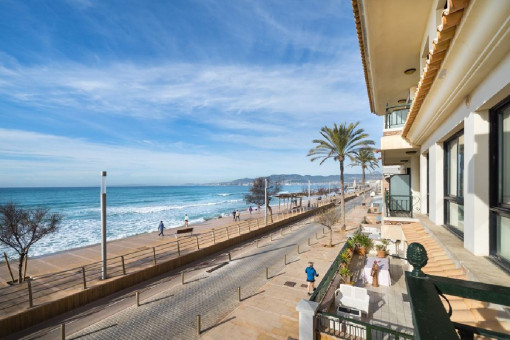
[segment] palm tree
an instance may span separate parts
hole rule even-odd
[[[375,155],[373,148],[364,148],[354,153],[353,159],[352,157],[353,162],[350,166],[361,166],[362,172],[362,184],[363,190],[365,187],[365,173],[366,169],[370,170],[374,170],[378,165],[378,160]]]
[[[359,122],[354,123],[343,123],[338,126],[335,122],[333,129],[325,126],[321,129],[320,133],[324,139],[317,139],[312,141],[317,145],[309,151],[308,156],[312,156],[311,161],[321,159],[320,166],[328,159],[331,158],[335,161],[339,161],[340,169],[341,195],[342,230],[346,229],[345,218],[345,190],[344,183],[344,162],[347,157],[352,159],[356,152],[371,145],[375,144],[373,140],[366,139],[370,136],[362,129],[358,128]]]

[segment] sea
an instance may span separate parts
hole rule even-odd
[[[214,218],[229,216],[234,209],[245,210],[249,207],[243,196],[249,192],[249,187],[245,186],[157,186],[153,187],[107,187],[107,239],[112,240],[149,232],[156,231],[160,220],[164,221],[166,229],[183,226],[184,215],[188,214],[191,224],[198,223]],[[15,203],[26,208],[47,208],[52,213],[62,213],[63,218],[58,232],[43,238],[30,248],[30,256],[39,256],[79,247],[100,243],[101,239],[100,196],[100,187],[88,187],[86,188],[0,188],[0,204]],[[303,186],[282,186],[282,192],[302,192]],[[0,253],[6,252],[9,257],[16,258],[16,252],[0,243]]]

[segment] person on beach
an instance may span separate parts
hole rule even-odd
[[[163,232],[165,228],[163,222],[164,221],[160,221],[160,223],[158,227],[159,232],[158,236],[164,236],[164,233]]]
[[[308,295],[311,295],[313,291],[317,290],[316,289],[314,285],[315,281],[315,277],[318,277],[319,275],[313,267],[313,262],[309,262],[309,268],[308,266],[305,270],[306,275],[307,273],[308,293]]]
[[[186,213],[184,219],[185,227],[188,227],[189,219],[187,214]]]
[[[236,212],[235,208],[232,212],[234,222],[236,219]]]
[[[261,209],[261,207],[259,203],[257,206],[257,210],[260,211]]]
[[[236,210],[236,220],[240,221],[240,214],[239,210]]]
[[[252,210],[253,210],[251,206],[249,206],[249,212],[251,216]]]

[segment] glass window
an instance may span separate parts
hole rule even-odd
[[[501,204],[510,205],[510,107],[506,107],[499,116],[499,125],[500,129],[499,134],[499,177],[499,203]]]
[[[510,262],[510,218],[503,217],[498,215],[497,218],[497,255],[498,255]]]
[[[463,196],[464,188],[463,184],[464,172],[464,136],[462,132],[460,132],[445,143],[445,148],[446,152],[445,157],[445,173],[446,177],[445,190],[445,224],[462,234],[464,231],[464,217]]]
[[[463,233],[464,231],[464,209],[463,205],[458,204],[451,201],[446,201],[447,207],[446,211],[447,215],[446,218],[446,222],[448,225],[457,229]]]

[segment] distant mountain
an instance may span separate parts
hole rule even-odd
[[[339,185],[340,180],[339,175],[319,176],[308,175],[290,174],[276,174],[268,176],[270,180],[279,182],[283,185],[301,185],[308,184],[308,180],[313,184],[320,184],[327,185],[330,183],[333,185]],[[228,182],[224,182],[216,184],[210,184],[213,185],[239,185],[241,186],[252,185],[254,178],[241,178],[243,179],[238,179]],[[355,180],[359,182],[361,179],[361,174],[344,174],[344,180],[347,184]],[[380,172],[373,172],[370,176],[367,172],[366,176],[366,180],[371,180],[380,179],[382,175]]]

